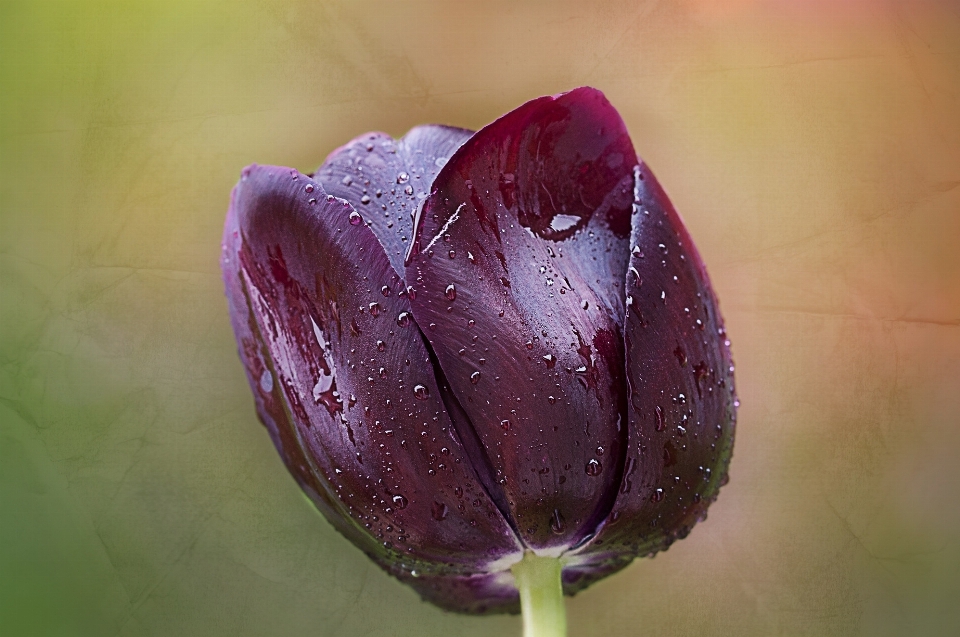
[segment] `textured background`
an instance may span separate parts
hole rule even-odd
[[[731,479],[706,522],[664,555],[641,561],[568,602],[572,635],[960,635],[960,246],[960,3],[778,2],[333,2],[200,0],[24,2],[0,1],[0,632],[4,635],[519,635],[517,617],[469,618],[443,614],[379,571],[311,509],[286,472],[257,420],[229,327],[217,264],[220,232],[230,190],[242,166],[253,161],[313,169],[332,148],[369,129],[399,135],[422,121],[478,127],[530,98],[588,84],[604,90],[682,213],[711,271],[733,343],[742,407]]]

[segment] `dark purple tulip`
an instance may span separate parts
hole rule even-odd
[[[477,132],[431,125],[415,128],[399,141],[380,133],[364,135],[335,151],[312,177],[287,168],[250,166],[234,191],[224,233],[222,265],[233,324],[259,415],[290,471],[331,523],[378,564],[440,607],[469,613],[516,611],[519,601],[510,568],[528,550],[562,559],[564,591],[570,594],[685,535],[705,513],[724,481],[733,443],[736,404],[729,345],[703,263],[674,208],[647,167],[638,159],[621,118],[598,90],[582,88],[531,101]]]

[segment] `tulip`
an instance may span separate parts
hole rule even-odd
[[[441,608],[468,613],[516,612],[522,604],[526,634],[563,634],[563,598],[623,568],[635,558],[660,552],[702,520],[725,480],[733,442],[736,406],[729,344],[703,262],[664,190],[636,154],[622,119],[598,90],[582,88],[526,103],[475,133],[445,126],[419,126],[397,141],[382,133],[365,134],[333,152],[313,176],[282,167],[249,166],[234,190],[225,226],[221,262],[232,323],[260,418],[297,483],[336,529],[389,573]]]

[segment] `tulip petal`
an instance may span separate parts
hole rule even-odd
[[[434,192],[420,209],[405,279],[415,290],[412,309],[481,444],[473,465],[492,467],[488,482],[500,487],[510,517],[526,545],[545,555],[558,554],[592,531],[609,510],[619,484],[625,434],[626,389],[623,377],[623,276],[628,262],[632,177],[636,156],[621,118],[598,90],[583,88],[561,95],[533,100],[477,132],[451,158],[434,180]]]
[[[648,168],[642,164],[635,169],[635,205],[632,217],[631,256],[627,278],[626,353],[630,394],[628,448],[622,482],[611,514],[592,542],[584,546],[571,563],[616,559],[623,555],[648,555],[667,548],[675,540],[686,536],[695,523],[704,518],[708,507],[725,481],[733,444],[737,402],[735,394],[731,353],[719,309],[703,263],[677,212]]]
[[[240,232],[236,212],[236,199],[238,192],[235,188],[232,194],[223,234],[221,264],[231,321],[238,345],[238,350],[251,387],[258,416],[268,432],[284,463],[300,487],[323,514],[340,533],[374,559],[380,559],[382,551],[378,542],[349,521],[349,517],[333,494],[329,484],[318,474],[313,471],[310,461],[301,445],[285,404],[281,385],[274,381],[277,377],[276,369],[261,334],[239,266]]]
[[[412,576],[407,572],[397,574],[399,579],[410,586],[420,595],[422,599],[448,611],[471,614],[484,614],[505,613],[516,614],[520,612],[519,596],[512,573],[508,570],[491,573],[482,573],[474,575],[422,575]]]
[[[369,133],[356,138],[332,153],[314,175],[327,193],[350,202],[363,216],[382,244],[395,270],[402,278],[404,271],[403,258],[412,234],[414,214],[419,204],[429,193],[435,176],[453,153],[472,135],[472,131],[459,128],[437,125],[426,125],[413,128],[401,139],[395,140],[384,133]]]
[[[284,167],[250,167],[235,190],[224,237],[223,271],[240,350],[260,416],[292,473],[338,530],[384,567],[398,573],[415,570],[426,575],[483,573],[494,561],[521,555],[517,538],[478,481],[447,414],[422,335],[409,317],[410,307],[401,281],[376,237],[349,203],[326,194],[316,181]]]

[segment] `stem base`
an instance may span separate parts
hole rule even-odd
[[[566,637],[566,620],[561,579],[561,566],[559,558],[539,557],[529,550],[522,560],[513,566],[512,570],[520,596],[524,637]]]

